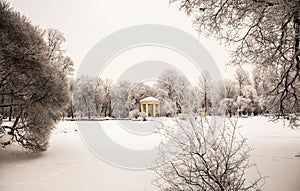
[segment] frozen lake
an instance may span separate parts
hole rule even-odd
[[[159,144],[162,138],[157,134],[153,134],[153,122],[125,121],[112,121],[90,122],[85,121],[78,125],[73,121],[63,121],[58,124],[51,138],[49,150],[42,154],[38,155],[25,152],[16,145],[12,145],[4,149],[0,148],[0,191],[32,191],[39,190],[52,191],[69,190],[76,191],[87,190],[92,191],[96,190],[111,191],[158,191],[151,183],[156,175],[150,170],[139,168],[135,170],[126,168],[126,165],[134,165],[140,163],[139,166],[147,166],[147,163],[143,164],[142,161],[148,160],[152,153],[148,156],[141,151],[146,150],[150,150]],[[300,129],[293,129],[283,126],[282,122],[270,122],[267,118],[261,117],[253,117],[249,118],[239,118],[240,127],[239,132],[248,139],[248,144],[254,149],[251,153],[251,160],[256,162],[262,176],[268,176],[265,186],[265,190],[272,191],[279,190],[296,191],[300,191]],[[126,156],[122,157],[122,149],[136,151]],[[112,142],[104,141],[106,136],[110,137]],[[87,131],[88,128],[92,128],[96,131]],[[122,147],[110,147],[114,144]],[[91,144],[95,144],[95,148],[91,148]],[[251,171],[248,176],[251,178]],[[98,149],[99,153],[94,151]]]

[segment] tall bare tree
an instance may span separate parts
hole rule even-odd
[[[270,92],[273,98],[270,103],[273,107],[274,112],[281,116],[299,112],[300,88],[300,48],[300,0],[294,0],[225,0],[170,0],[171,3],[180,3],[180,9],[184,10],[187,14],[192,16],[196,30],[204,34],[215,37],[225,43],[235,45],[236,49],[233,55],[233,61],[237,64],[249,63],[258,67],[267,69],[265,75],[274,75],[274,82]]]
[[[97,80],[98,79],[87,76],[81,76],[74,81],[73,88],[73,103],[75,116],[81,118],[87,117],[88,118],[95,117],[96,115],[95,93],[95,92],[97,81]]]
[[[129,98],[130,91],[132,88],[132,84],[130,81],[122,80],[123,81],[119,81],[115,86],[114,84],[113,91],[112,102],[115,108],[113,114],[117,117],[125,118],[129,116],[128,98]]]
[[[190,110],[191,88],[191,84],[190,83],[185,76],[179,74],[176,70],[172,69],[167,69],[162,72],[159,77],[158,83],[156,84],[156,88],[162,90],[166,93],[165,94],[162,99],[163,103],[174,111],[170,111],[168,108],[169,111],[167,115],[173,116],[175,114],[183,113],[187,113],[188,110]]]
[[[223,83],[224,85],[225,94],[225,98],[236,98],[237,95],[236,86],[235,82],[231,80],[227,79],[225,79]]]
[[[62,32],[61,32],[56,29],[50,28],[41,32],[41,35],[45,40],[47,44],[47,52],[50,63],[56,67],[59,70],[67,75],[72,75],[73,69],[74,71],[73,66],[74,64],[70,57],[66,55],[66,51],[63,47],[63,45],[66,41],[66,40]]]
[[[249,85],[250,82],[249,75],[244,69],[240,68],[238,68],[235,73],[235,75],[234,75],[236,80],[238,84],[239,92],[239,96],[242,96],[242,90],[245,85]]]
[[[104,117],[108,116],[110,117],[112,116],[113,108],[112,102],[113,86],[112,81],[108,79],[103,79],[99,78],[97,81],[97,84],[95,90],[95,101],[96,109],[98,116]]]
[[[211,107],[211,100],[212,96],[211,95],[213,88],[213,81],[210,75],[207,71],[203,71],[200,77],[199,78],[198,85],[200,92],[199,90],[200,96],[199,94],[200,98],[198,99],[202,100],[202,105],[204,109],[205,114],[206,113],[208,112],[208,108]]]

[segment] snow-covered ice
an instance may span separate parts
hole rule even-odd
[[[239,118],[238,123],[241,127],[239,131],[247,140],[247,142],[253,150],[251,153],[251,160],[255,162],[262,176],[267,176],[265,187],[265,190],[272,191],[300,191],[300,129],[293,129],[279,120],[274,122],[267,118],[258,116],[260,117],[243,118]]]
[[[110,165],[104,162],[90,152],[81,139],[79,134],[76,130],[75,122],[68,122],[66,121],[59,124],[51,139],[49,150],[45,153],[38,155],[27,153],[15,145],[11,146],[6,149],[0,149],[0,191],[64,191],[68,190],[77,191],[87,190],[90,191],[123,191],[127,190],[134,191],[139,191],[144,190],[151,191],[155,190],[150,181],[154,178],[154,174],[150,171],[137,171],[121,169]]]
[[[152,186],[151,183],[155,177],[154,171],[146,170],[129,170],[112,166],[95,156],[85,145],[81,138],[76,125],[75,121],[64,121],[59,123],[51,138],[49,150],[42,154],[25,153],[18,145],[12,145],[4,149],[0,148],[0,191],[28,191],[41,190],[62,191],[69,190],[76,191],[87,190],[92,191],[96,190],[107,191],[157,191],[158,189]],[[265,190],[272,191],[300,191],[300,129],[293,129],[284,126],[282,122],[271,122],[268,118],[262,117],[252,117],[250,118],[239,118],[238,123],[242,126],[238,130],[247,140],[249,144],[253,149],[251,152],[251,160],[256,162],[262,176],[268,176],[265,186]],[[101,121],[102,124],[116,123],[116,121]],[[141,121],[135,123],[141,125]],[[251,172],[249,176],[251,178]]]

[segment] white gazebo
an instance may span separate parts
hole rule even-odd
[[[160,102],[157,98],[151,97],[147,97],[145,98],[141,100],[140,99],[141,112],[145,112],[148,117],[151,116],[155,117],[160,115]]]

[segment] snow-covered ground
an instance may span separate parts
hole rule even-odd
[[[159,190],[150,184],[156,176],[151,170],[130,170],[110,165],[92,153],[86,145],[86,140],[82,141],[82,133],[80,134],[75,121],[64,121],[59,123],[52,136],[49,149],[46,153],[38,154],[27,153],[15,145],[10,146],[5,149],[0,148],[0,191],[28,191],[41,190],[62,191],[69,190],[76,191],[87,190],[92,191],[96,190],[105,191],[154,191]],[[262,117],[253,117],[249,118],[239,118],[240,127],[239,132],[248,139],[248,143],[254,149],[251,153],[251,160],[255,161],[259,169],[262,176],[268,176],[265,186],[265,190],[272,191],[300,191],[300,129],[292,129],[283,126],[283,122],[270,122],[269,119]],[[117,133],[106,128],[115,128],[116,121],[103,121],[99,122],[106,133]],[[141,145],[134,146],[134,136],[127,142],[121,139],[121,143],[136,150],[141,149]],[[137,122],[122,122],[122,124],[129,125],[131,129],[127,133],[136,130],[132,124],[146,125],[147,122]],[[146,145],[150,148],[147,131],[151,130],[151,126],[147,126],[148,130],[144,132],[142,130],[138,136],[145,136]],[[157,144],[157,136],[153,136],[155,140],[153,144]],[[127,132],[123,132],[119,135],[125,136]],[[112,138],[117,141],[117,137]],[[112,155],[116,154],[112,150]]]
[[[262,176],[267,176],[265,187],[268,191],[300,191],[300,129],[292,129],[281,121],[273,122],[267,118],[261,117],[253,117],[251,118],[240,118],[239,123],[241,127],[239,131],[247,140],[248,143],[252,149],[251,158],[256,164]]]

